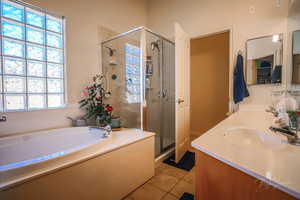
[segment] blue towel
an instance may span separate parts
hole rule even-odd
[[[282,67],[281,65],[277,65],[277,67],[276,65],[272,73],[271,80],[272,78],[272,83],[281,83],[282,81]]]
[[[242,101],[243,101],[243,99],[249,96],[249,94],[246,83],[244,77],[244,71],[243,57],[242,55],[238,55],[237,60],[237,62],[234,73],[234,101],[236,104]]]

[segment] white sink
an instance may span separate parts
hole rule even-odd
[[[255,148],[256,147],[264,148],[277,149],[281,149],[286,146],[286,142],[279,136],[278,136],[273,133],[268,133],[262,132],[254,129],[242,128],[238,127],[234,127],[226,130],[225,129],[224,136],[223,134],[225,140],[234,145],[239,145],[239,146]]]

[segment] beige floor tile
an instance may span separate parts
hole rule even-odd
[[[158,165],[155,169],[155,175],[157,175],[161,173],[162,173],[163,169],[166,168],[166,165],[162,163]]]
[[[125,198],[121,200],[133,200],[133,199],[129,197],[125,197]]]
[[[184,176],[183,180],[187,182],[188,183],[195,185],[195,172],[194,168],[195,170],[195,166],[190,172],[188,172],[186,176]]]
[[[187,192],[188,193],[194,194],[195,188],[194,184],[191,184],[182,180],[180,182],[176,184],[174,188],[172,189],[171,194],[175,195],[175,196],[180,197],[184,194],[183,193]]]
[[[184,177],[188,172],[184,170],[179,169],[175,167],[173,167],[169,165],[163,164],[164,165],[160,167],[162,168],[157,172],[160,173],[165,174],[171,176],[176,177],[174,178],[180,179]]]
[[[171,194],[166,194],[168,195],[164,196],[162,200],[178,200],[178,198]]]
[[[168,192],[173,188],[178,181],[178,179],[172,176],[162,173],[153,177],[148,183],[156,187],[157,187],[162,190]]]
[[[153,186],[148,183],[146,183],[146,184],[139,188],[131,194],[128,198],[131,200],[158,200],[162,199],[162,197],[167,193]]]

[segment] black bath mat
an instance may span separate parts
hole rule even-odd
[[[194,200],[194,195],[193,195],[189,193],[184,193],[179,200]]]
[[[180,161],[177,164],[175,161],[175,154],[173,154],[168,158],[163,161],[165,163],[174,167],[188,171],[189,171],[194,167],[195,163],[195,154],[196,153],[187,151]]]

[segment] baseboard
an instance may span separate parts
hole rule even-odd
[[[172,148],[161,155],[155,159],[155,168],[159,166],[163,161],[164,160],[170,155],[175,152],[175,148],[174,147]]]

